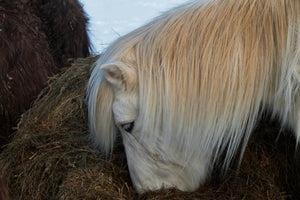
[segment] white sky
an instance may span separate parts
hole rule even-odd
[[[88,15],[90,19],[89,23],[90,37],[96,53],[100,53],[107,45],[120,36],[125,34],[144,24],[149,21],[153,18],[159,15],[163,12],[181,4],[189,0],[79,0],[83,5],[85,11]]]

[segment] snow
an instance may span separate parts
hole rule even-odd
[[[125,34],[135,29],[149,21],[153,18],[159,15],[163,12],[181,4],[189,1],[187,0],[80,0],[90,20],[89,23],[89,32],[92,43],[94,47],[95,53],[101,53],[112,41]]]

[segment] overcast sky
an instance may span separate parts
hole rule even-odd
[[[90,19],[90,23],[89,28],[90,32],[90,36],[95,49],[96,53],[100,53],[108,44],[120,36],[125,34],[144,24],[153,18],[157,16],[163,12],[190,0],[78,0],[83,4],[84,8]]]

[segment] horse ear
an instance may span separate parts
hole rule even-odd
[[[129,67],[122,63],[108,63],[110,64],[105,64],[101,66],[101,69],[107,81],[111,83],[114,86],[118,88],[125,89],[129,88],[127,87],[132,87],[135,83],[136,78],[136,74],[135,74],[133,69],[129,68]]]

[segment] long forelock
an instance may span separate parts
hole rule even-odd
[[[116,137],[116,132],[117,132],[114,121],[113,116],[112,105],[113,107],[114,94],[111,85],[106,81],[102,72],[100,69],[99,61],[92,66],[93,71],[90,78],[87,89],[87,95],[89,116],[90,139],[95,147],[106,154],[107,156],[111,154],[113,149],[113,145]]]
[[[166,153],[170,155],[174,149],[184,155],[187,163],[193,157],[205,156],[210,159],[212,163],[216,162],[225,151],[224,165],[226,169],[240,147],[242,155],[255,124],[265,106],[261,103],[275,97],[281,72],[278,73],[286,46],[285,38],[287,25],[286,1],[239,1],[229,0],[227,1],[214,1],[203,5],[198,3],[188,5],[184,8],[177,8],[145,26],[148,30],[135,46],[139,80],[139,116],[138,123],[141,127],[142,139],[151,144],[161,143]]]
[[[287,54],[296,50],[289,48],[286,39],[289,34],[289,42],[295,42],[300,28],[291,25],[295,24],[296,19],[288,19],[289,15],[296,15],[288,11],[300,6],[298,1],[273,1],[251,0],[242,1],[234,0],[214,0],[205,4],[194,2],[170,11],[142,27],[121,38],[111,45],[99,61],[98,65],[110,59],[125,59],[127,54],[134,55],[138,73],[138,80],[139,112],[136,124],[141,130],[141,139],[150,144],[159,144],[168,158],[174,150],[184,156],[187,164],[191,158],[206,156],[213,164],[225,153],[224,165],[226,169],[240,147],[242,155],[255,124],[265,106],[269,104],[279,108],[284,103],[288,103],[295,89],[288,82],[292,76],[289,70],[290,64],[288,60],[298,61],[298,56],[285,60]],[[111,151],[116,135],[112,112],[113,94],[111,88],[105,81],[99,69],[93,72],[88,86],[89,98],[89,112],[91,136],[97,139],[95,144],[107,153]],[[287,88],[289,92],[281,91],[279,85]],[[292,106],[288,105],[285,109],[288,114]],[[283,116],[283,121],[287,120],[288,116]]]
[[[90,132],[89,136],[91,141],[94,145],[94,147],[105,153],[108,156],[110,156],[113,150],[115,140],[116,140],[117,129],[115,123],[113,115],[113,109],[114,93],[112,85],[108,83],[104,76],[104,75],[100,68],[103,64],[111,62],[111,61],[126,62],[131,59],[132,59],[133,55],[129,53],[136,41],[140,39],[137,35],[139,35],[145,31],[141,28],[129,34],[118,39],[109,46],[100,57],[97,62],[93,65],[91,69],[92,73],[88,83],[87,90],[88,111],[89,115],[89,126]]]

